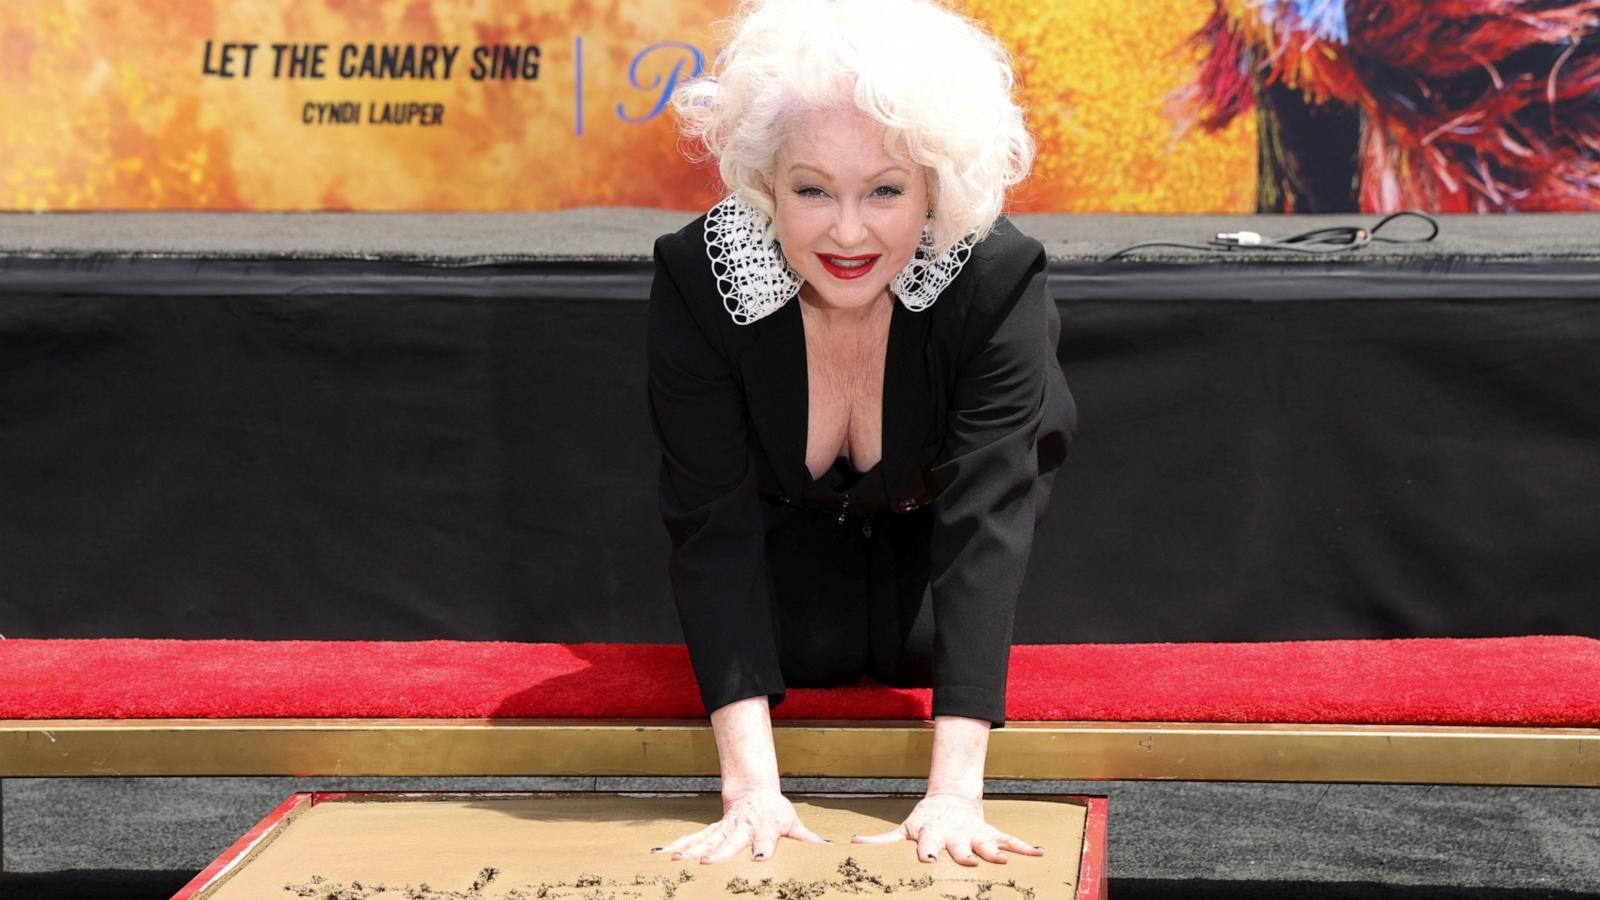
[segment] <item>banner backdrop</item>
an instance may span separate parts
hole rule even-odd
[[[6,160],[0,207],[11,209],[546,210],[595,204],[703,210],[722,196],[714,171],[689,166],[678,151],[667,100],[675,86],[707,69],[731,0],[7,0],[0,26],[0,159]],[[1013,52],[1021,100],[1040,143],[1036,168],[1013,198],[1016,212],[1485,211],[1584,210],[1600,207],[1600,12],[1594,0],[1138,0],[951,0],[990,28]]]
[[[258,0],[8,0],[0,26],[0,83],[7,114],[0,118],[1,207],[26,210],[148,209],[285,210],[551,210],[592,204],[704,209],[722,196],[714,169],[689,165],[679,151],[666,98],[675,85],[705,69],[714,55],[712,22],[732,12],[732,0]],[[1251,120],[1177,139],[1164,106],[1192,71],[1200,49],[1179,49],[1212,13],[1211,0],[1126,3],[1097,0],[978,0],[964,5],[1010,46],[1040,153],[1033,177],[1018,188],[1017,210],[1111,211],[1248,210],[1253,205],[1255,140]]]

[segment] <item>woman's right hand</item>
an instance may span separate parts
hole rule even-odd
[[[712,864],[726,860],[747,847],[753,848],[753,860],[764,861],[772,858],[778,838],[785,837],[816,844],[829,844],[833,842],[814,833],[801,822],[791,802],[776,790],[759,789],[723,798],[724,814],[720,820],[694,833],[681,837],[667,846],[653,849],[651,853],[669,853],[673,860],[696,858],[703,864]]]

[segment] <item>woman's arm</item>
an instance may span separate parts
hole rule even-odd
[[[1059,316],[1047,288],[1047,256],[1038,240],[1010,234],[972,284],[958,365],[952,388],[941,462],[930,471],[940,490],[933,506],[930,581],[935,628],[932,714],[985,719],[995,727],[1004,727],[1006,681],[1016,603],[1030,554],[1040,498],[1039,446],[1058,439],[1062,425],[1049,401]]]
[[[661,449],[659,496],[662,516],[672,542],[668,573],[702,700],[710,714],[722,773],[723,815],[718,821],[652,851],[713,864],[751,847],[758,861],[770,858],[780,837],[827,843],[801,823],[792,805],[780,792],[768,707],[782,701],[784,688],[771,621],[764,524],[758,507],[744,398],[711,325],[697,318],[666,260],[674,239],[667,235],[656,242],[648,330],[648,396],[653,428]]]
[[[927,793],[897,830],[854,839],[865,844],[913,839],[920,861],[933,862],[943,849],[962,865],[1007,861],[1006,851],[1042,856],[1042,850],[985,822],[982,808],[983,776],[989,733],[1004,724],[1006,678],[1016,599],[1031,547],[1039,497],[1036,443],[1057,438],[1043,433],[1073,426],[1052,420],[1046,402],[1059,318],[1045,286],[1046,260],[1042,245],[1030,238],[1010,244],[993,259],[969,314],[963,359],[952,394],[945,460],[933,470],[942,490],[936,502],[930,587],[936,628],[933,695],[935,730]]]
[[[671,539],[668,574],[677,611],[703,703],[708,711],[751,696],[764,695],[773,706],[782,701],[784,690],[771,618],[764,524],[759,508],[743,393],[711,323],[699,318],[671,268],[671,260],[683,260],[690,252],[674,234],[658,238],[654,249],[655,269],[648,310],[647,361],[648,404],[652,428],[661,451],[658,498],[663,522]]]

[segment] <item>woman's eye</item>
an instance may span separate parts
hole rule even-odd
[[[874,190],[874,196],[882,198],[896,197],[903,193],[900,188],[890,185],[884,185]],[[825,196],[824,192],[819,188],[812,186],[808,186],[795,190],[796,195],[807,197],[816,197]]]

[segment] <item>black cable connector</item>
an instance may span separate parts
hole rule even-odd
[[[1436,220],[1421,212],[1406,210],[1390,214],[1368,229],[1357,226],[1338,226],[1318,229],[1281,238],[1269,238],[1252,231],[1222,232],[1209,242],[1144,241],[1125,247],[1105,258],[1109,261],[1137,249],[1157,246],[1199,250],[1209,252],[1251,250],[1289,251],[1310,254],[1329,254],[1347,252],[1375,242],[1416,243],[1431,241],[1439,234],[1439,226]],[[1389,238],[1378,235],[1378,231],[1391,221],[1402,216],[1415,216],[1429,223],[1433,230],[1426,237],[1407,239]]]

